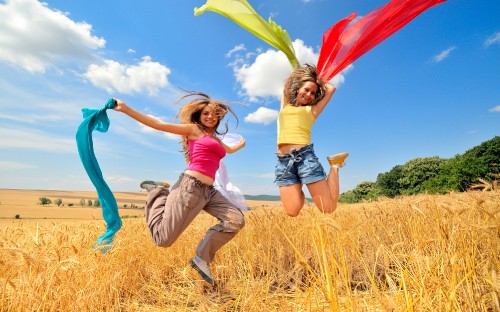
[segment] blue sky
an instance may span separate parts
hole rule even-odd
[[[204,0],[160,1],[145,0],[61,1],[10,0],[0,2],[0,188],[75,190],[94,190],[81,164],[76,148],[75,133],[82,120],[81,108],[86,107],[102,108],[110,97],[121,98],[136,109],[166,121],[173,121],[179,107],[173,104],[180,96],[179,88],[206,92],[215,98],[237,102],[234,106],[240,120],[238,128],[234,130],[234,119],[230,119],[230,131],[243,135],[248,143],[244,149],[223,159],[233,183],[246,194],[278,194],[278,187],[274,185],[276,119],[282,83],[290,69],[285,56],[221,15],[211,12],[195,17],[192,10],[205,4]],[[375,181],[377,175],[415,158],[436,156],[450,158],[500,134],[500,0],[450,0],[426,11],[359,59],[331,82],[337,84],[337,91],[313,128],[313,140],[317,154],[326,166],[326,155],[346,151],[352,154],[340,174],[342,192],[352,189],[361,181]],[[138,191],[140,181],[147,179],[175,181],[185,165],[178,138],[148,129],[122,114],[109,111],[111,124],[108,133],[94,133],[95,152],[104,176],[113,191]],[[300,62],[316,63],[323,32],[353,11],[361,16],[386,3],[378,0],[287,0],[257,1],[249,1],[264,19],[271,17],[289,33]]]

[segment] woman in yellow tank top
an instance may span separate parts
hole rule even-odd
[[[277,155],[278,161],[275,169],[276,183],[279,187],[282,201],[286,213],[293,218],[299,214],[304,204],[305,197],[302,187],[305,183],[315,203],[319,210],[325,213],[332,213],[336,208],[339,195],[339,167],[343,166],[348,153],[341,153],[333,155],[327,157],[330,165],[328,176],[315,154],[313,145],[311,141],[311,127],[328,103],[336,89],[332,84],[326,84],[317,77],[317,71],[315,66],[307,64],[297,68],[291,73],[285,83],[277,125],[278,139],[277,137],[278,150]]]

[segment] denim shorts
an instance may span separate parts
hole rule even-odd
[[[325,171],[314,152],[313,144],[305,146],[298,150],[292,149],[291,153],[283,156],[278,156],[278,160],[275,169],[275,174],[276,178],[275,183],[279,186],[286,186],[296,184],[308,184],[319,181],[326,178],[327,176]]]

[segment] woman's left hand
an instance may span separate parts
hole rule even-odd
[[[239,148],[243,148],[246,144],[246,140],[242,137],[239,143],[239,144],[241,147]]]

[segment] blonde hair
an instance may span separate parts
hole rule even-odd
[[[183,105],[176,117],[182,124],[195,124],[202,132],[207,133],[208,128],[203,125],[200,120],[201,114],[203,110],[207,106],[213,110],[218,120],[214,128],[215,130],[214,134],[222,135],[228,133],[228,121],[224,122],[225,129],[221,133],[217,130],[222,120],[229,111],[236,119],[236,128],[239,121],[233,110],[227,105],[225,101],[216,100],[211,98],[205,93],[193,91],[189,91],[183,90],[188,93],[181,97],[176,103],[176,104],[190,97],[196,97]],[[182,147],[182,151],[185,157],[186,163],[190,162],[189,148],[187,136],[183,136],[181,141]]]
[[[297,97],[298,91],[302,86],[305,82],[310,81],[316,83],[318,87],[318,90],[313,101],[312,101],[311,105],[317,104],[323,97],[325,92],[324,88],[325,82],[318,78],[316,66],[308,64],[304,64],[303,66],[300,66],[292,71],[292,72],[288,77],[284,84],[284,89],[283,93],[286,104],[297,106]]]

